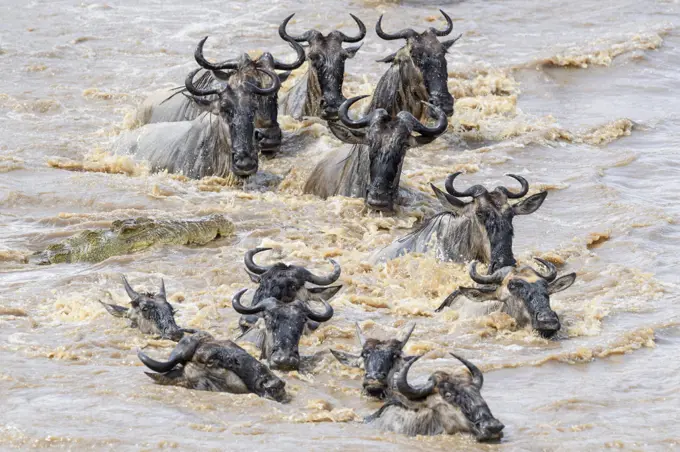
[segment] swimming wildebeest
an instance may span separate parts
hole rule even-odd
[[[436,38],[449,35],[453,29],[452,20],[444,11],[440,10],[447,23],[446,29],[440,30],[431,27],[420,34],[409,28],[392,34],[382,31],[382,14],[376,24],[375,30],[379,37],[385,40],[406,39],[406,45],[394,53],[378,61],[393,64],[378,82],[368,111],[383,107],[391,116],[395,116],[401,111],[408,111],[418,118],[424,117],[424,102],[437,106],[448,116],[453,115],[454,100],[448,89],[447,81],[448,77],[446,54],[449,48],[462,36],[442,42]]]
[[[234,296],[232,303],[233,308],[241,314],[250,315],[261,313],[263,318],[257,322],[263,322],[263,327],[256,325],[252,328],[259,336],[256,342],[262,353],[261,358],[266,358],[271,368],[281,370],[297,370],[300,366],[299,342],[310,320],[320,323],[330,320],[333,315],[333,309],[327,301],[321,300],[325,310],[318,313],[313,311],[308,303],[297,299],[289,302],[284,302],[278,299],[271,297],[262,300],[256,305],[246,306],[242,305],[240,299],[247,289],[243,289]]]
[[[325,198],[337,195],[364,198],[368,206],[377,210],[393,210],[393,206],[399,195],[399,184],[403,162],[408,148],[429,143],[444,132],[447,127],[447,119],[440,107],[432,106],[438,117],[437,124],[432,127],[425,126],[409,112],[402,111],[394,119],[383,109],[377,109],[360,119],[354,121],[348,117],[348,109],[355,102],[368,96],[358,96],[344,101],[339,111],[339,118],[344,125],[355,130],[355,135],[342,138],[347,142],[356,144],[350,148],[334,152],[319,162],[305,184],[304,191]],[[414,131],[420,136],[412,136]]]
[[[305,62],[305,52],[301,45],[291,39],[287,40],[296,52],[298,58],[292,63],[282,62],[266,51],[258,57],[253,59],[245,52],[239,58],[219,63],[211,63],[203,56],[203,47],[208,37],[202,39],[196,49],[194,56],[197,63],[205,70],[193,84],[200,89],[207,89],[215,85],[221,86],[223,82],[228,83],[232,77],[241,78],[248,77],[259,81],[259,85],[263,86],[269,82],[269,77],[258,70],[279,71],[278,76],[282,83],[289,76],[291,71],[300,67]],[[164,122],[192,121],[206,112],[213,112],[213,101],[217,100],[217,96],[193,97],[184,87],[180,89],[163,90],[155,93],[144,101],[138,110],[137,119],[141,124]],[[278,120],[278,91],[270,95],[258,97],[255,118],[255,140],[260,150],[267,153],[278,150],[281,143],[282,135]]]
[[[253,72],[239,69],[253,64],[251,59],[243,57],[236,63],[238,67],[226,81],[219,81],[206,88],[195,87],[194,78],[202,68],[191,71],[185,82],[186,91],[197,101],[210,106],[212,113],[200,116],[191,121],[149,124],[126,134],[117,144],[117,152],[134,154],[138,157],[149,161],[152,171],[166,170],[171,173],[181,173],[189,177],[198,179],[207,176],[225,177],[232,174],[243,178],[255,174],[258,169],[258,148],[255,144],[255,117],[261,98],[277,93],[281,83],[275,72],[257,66],[254,72],[263,74],[270,79],[270,86],[262,87],[261,76],[254,76]],[[200,41],[197,54],[203,45]]]
[[[349,36],[337,30],[331,32],[325,36],[320,32],[312,29],[298,36],[291,36],[286,30],[287,24],[295,14],[290,14],[279,27],[279,34],[282,39],[308,43],[307,57],[310,67],[281,100],[281,114],[288,114],[299,120],[304,116],[314,116],[329,120],[336,119],[339,107],[345,99],[342,93],[346,60],[354,57],[361,45],[343,48],[343,43],[355,43],[360,41],[366,36],[366,28],[362,21],[352,14],[350,14],[360,28],[357,36]]]
[[[154,334],[164,339],[179,341],[187,333],[193,333],[195,330],[180,328],[176,323],[174,317],[175,311],[171,304],[167,301],[164,281],[162,279],[159,293],[137,293],[130,285],[124,275],[122,279],[126,291],[131,300],[129,308],[117,305],[100,302],[110,314],[116,317],[127,318],[130,322],[130,327],[139,329],[143,334]]]
[[[483,385],[483,376],[480,370],[472,363],[451,353],[470,370],[470,378],[454,375],[441,371],[434,372],[425,384],[417,387],[410,386],[407,379],[409,369],[420,356],[408,362],[399,374],[393,398],[389,400],[374,414],[366,418],[365,422],[386,430],[404,434],[409,436],[466,433],[471,433],[479,441],[497,440],[501,438],[504,425],[494,417],[480,392]]]
[[[332,353],[337,360],[345,365],[364,369],[365,373],[362,385],[364,393],[369,396],[382,399],[391,395],[395,382],[395,376],[404,365],[416,357],[404,355],[403,350],[415,327],[415,323],[407,324],[395,339],[381,340],[365,337],[358,323],[356,323],[356,332],[362,349],[360,355],[356,355],[331,349]]]
[[[272,373],[269,368],[251,356],[247,352],[231,341],[217,341],[207,332],[199,332],[186,336],[179,342],[166,362],[157,361],[138,350],[138,357],[146,366],[157,373],[144,372],[158,384],[179,386],[191,389],[236,393],[236,394],[251,393],[280,402],[286,402],[288,398],[285,389],[285,382]]]
[[[505,266],[514,266],[516,262],[512,249],[512,244],[514,232],[512,223],[514,216],[531,214],[540,208],[548,192],[539,192],[511,206],[508,200],[523,198],[528,193],[529,184],[522,176],[507,174],[521,184],[521,191],[514,193],[501,185],[490,192],[479,184],[461,192],[453,188],[454,181],[462,172],[457,172],[447,178],[445,183],[446,193],[431,185],[438,199],[446,210],[435,215],[413,232],[395,241],[374,255],[371,261],[376,262],[389,260],[410,252],[425,253],[433,249],[437,259],[462,263],[476,259],[490,264],[489,271],[493,272]],[[458,198],[471,197],[472,201],[466,202]]]
[[[501,268],[489,275],[478,275],[476,268],[477,262],[472,262],[469,273],[471,278],[483,286],[476,288],[461,287],[449,295],[436,311],[441,311],[444,307],[451,306],[461,295],[475,302],[496,301],[488,306],[488,311],[500,311],[506,313],[515,319],[519,328],[529,325],[542,336],[548,338],[556,334],[561,326],[558,316],[550,307],[550,295],[565,290],[573,284],[576,278],[575,272],[568,274],[556,279],[557,271],[553,264],[540,258],[534,258],[548,270],[545,275],[528,266]]]

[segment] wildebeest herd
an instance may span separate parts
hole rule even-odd
[[[447,25],[442,30],[432,27],[420,33],[409,28],[392,34],[383,30],[382,15],[374,28],[383,40],[405,40],[405,46],[379,61],[391,64],[378,83],[366,110],[353,119],[348,109],[366,95],[347,99],[341,94],[346,60],[356,56],[361,46],[344,47],[364,40],[367,28],[358,17],[351,15],[359,30],[353,37],[336,30],[326,35],[311,29],[297,36],[289,33],[291,14],[280,24],[279,35],[296,51],[296,61],[287,64],[267,52],[254,59],[247,54],[221,62],[210,62],[204,55],[205,38],[198,43],[194,57],[199,66],[187,76],[184,87],[149,97],[142,106],[144,125],[121,139],[117,147],[148,161],[154,170],[164,170],[194,178],[232,175],[243,178],[257,173],[259,153],[274,155],[283,141],[277,117],[279,111],[297,118],[315,116],[325,120],[333,135],[352,146],[334,151],[320,161],[305,184],[304,191],[324,198],[336,195],[364,198],[369,209],[392,210],[401,199],[399,181],[407,148],[430,143],[446,131],[455,102],[448,90],[446,52],[461,36],[445,41],[438,40],[454,31],[451,18],[441,10]],[[282,403],[289,400],[284,381],[269,369],[281,372],[301,369],[304,359],[298,350],[301,337],[335,316],[329,300],[340,291],[341,266],[330,258],[334,270],[322,276],[303,267],[280,262],[266,267],[255,260],[269,248],[255,248],[244,255],[245,271],[258,286],[249,304],[243,298],[246,288],[233,295],[232,308],[240,314],[241,339],[253,341],[262,352],[258,360],[231,340],[219,340],[206,332],[183,328],[175,324],[173,307],[167,302],[164,282],[157,293],[137,293],[123,277],[124,287],[131,300],[129,308],[104,303],[107,312],[127,319],[142,332],[178,342],[168,359],[160,362],[139,351],[139,359],[155,373],[147,373],[157,383],[194,389],[256,394]],[[433,185],[431,190],[444,208],[410,233],[370,256],[374,264],[413,252],[432,252],[440,261],[470,263],[469,276],[479,286],[458,288],[443,301],[436,312],[465,300],[487,304],[489,311],[502,311],[515,319],[519,327],[529,327],[548,339],[560,329],[560,319],[550,306],[550,294],[566,289],[575,281],[575,273],[558,277],[554,264],[536,257],[541,271],[527,265],[519,266],[513,254],[513,216],[533,213],[544,203],[546,191],[529,196],[529,183],[520,175],[508,174],[521,187],[516,191],[500,186],[490,190],[480,185],[458,189],[460,172],[446,178],[443,190]],[[356,332],[361,348],[358,354],[330,350],[339,363],[364,369],[364,395],[384,400],[384,405],[364,421],[383,429],[410,435],[432,435],[468,432],[481,441],[501,439],[504,425],[494,417],[481,394],[483,374],[472,362],[452,353],[470,372],[464,376],[443,371],[434,372],[423,385],[413,386],[408,380],[409,370],[420,357],[404,355],[404,348],[416,325],[410,322],[391,341],[367,337],[357,323]],[[277,98],[282,81],[307,60],[309,67],[282,99]],[[477,272],[480,261],[488,266],[488,274]]]

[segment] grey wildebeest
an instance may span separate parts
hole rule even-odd
[[[565,290],[573,284],[576,278],[576,273],[571,273],[557,278],[557,270],[553,264],[540,258],[534,258],[547,269],[547,273],[543,274],[528,266],[501,268],[489,275],[481,275],[476,272],[476,261],[471,264],[469,274],[473,281],[483,285],[477,288],[461,287],[449,295],[436,311],[441,311],[444,307],[451,306],[460,296],[465,297],[475,302],[491,302],[487,307],[487,312],[499,310],[506,313],[515,319],[519,328],[529,325],[543,337],[549,338],[555,335],[561,328],[559,317],[550,307],[550,295]]]
[[[366,28],[362,21],[352,14],[350,14],[360,29],[357,36],[349,36],[337,30],[331,32],[325,36],[321,32],[312,29],[298,36],[291,36],[286,29],[288,23],[295,14],[291,14],[282,23],[279,28],[279,34],[282,39],[308,43],[307,57],[310,66],[306,73],[298,79],[294,86],[281,99],[281,114],[288,114],[299,120],[304,116],[314,116],[329,120],[336,119],[338,110],[345,98],[342,93],[346,60],[354,57],[361,45],[343,48],[343,43],[355,43],[360,41],[366,36]]]
[[[148,124],[123,136],[116,144],[116,152],[132,154],[149,162],[153,171],[166,170],[171,173],[181,173],[189,177],[198,179],[208,176],[226,177],[231,174],[240,177],[246,177],[255,174],[258,169],[258,148],[255,144],[255,117],[259,104],[259,97],[271,96],[279,90],[280,82],[277,73],[257,66],[254,71],[242,69],[253,65],[251,59],[243,57],[236,63],[238,67],[226,81],[219,81],[206,88],[199,88],[194,85],[194,78],[202,68],[192,71],[186,79],[185,86],[188,92],[198,102],[209,104],[212,112],[189,121]],[[261,76],[254,76],[257,72],[265,74],[270,80],[270,86],[262,87]],[[199,99],[213,99],[203,101]]]
[[[253,79],[259,79],[260,86],[264,86],[268,81],[268,76],[257,69],[259,68],[271,71],[279,70],[278,77],[283,82],[289,76],[291,71],[300,67],[305,62],[305,52],[301,45],[294,41],[287,40],[297,54],[296,60],[291,63],[282,62],[266,51],[256,58],[252,58],[245,52],[239,58],[218,63],[211,63],[203,56],[203,47],[208,37],[202,39],[196,49],[194,56],[197,63],[205,70],[194,82],[194,86],[200,89],[206,89],[224,82],[228,83],[231,77],[242,77],[246,74]],[[141,124],[164,122],[192,121],[206,112],[213,112],[213,101],[217,100],[216,96],[195,97],[187,93],[186,87],[176,89],[166,89],[155,93],[145,100],[137,110],[137,121]],[[257,97],[257,106],[255,116],[255,141],[262,152],[269,153],[277,151],[281,143],[282,135],[278,120],[278,92],[269,95]]]
[[[395,116],[401,111],[408,111],[418,118],[425,116],[424,101],[442,109],[447,116],[452,116],[454,107],[454,100],[448,89],[447,81],[448,77],[446,54],[448,50],[460,37],[442,42],[437,38],[449,35],[453,29],[452,20],[444,11],[440,10],[447,23],[446,29],[440,30],[431,27],[420,34],[409,28],[392,34],[382,31],[382,14],[376,24],[375,30],[379,37],[385,40],[406,39],[406,45],[394,53],[378,61],[393,64],[377,83],[368,111],[383,107],[391,116]],[[434,113],[430,108],[430,115]]]
[[[272,373],[269,368],[251,356],[243,349],[231,341],[217,341],[207,332],[198,332],[181,339],[166,362],[157,361],[138,350],[138,357],[147,367],[157,373],[145,373],[158,384],[179,386],[191,389],[241,394],[250,393],[280,402],[286,402],[288,398],[285,389],[285,382]]]
[[[431,127],[425,126],[409,112],[401,111],[394,119],[383,109],[376,109],[357,121],[348,117],[348,109],[355,102],[368,96],[358,96],[344,101],[339,111],[339,118],[344,125],[355,131],[353,136],[347,136],[343,138],[354,146],[330,154],[319,162],[305,184],[304,191],[325,198],[337,195],[364,198],[368,206],[377,210],[393,210],[394,203],[398,200],[400,179],[403,162],[408,148],[429,143],[444,132],[447,127],[447,119],[440,107],[432,106],[438,117],[436,125]],[[420,136],[412,136],[413,132],[417,132]]]
[[[409,370],[419,357],[407,362],[397,379],[396,390],[391,398],[374,414],[366,418],[365,422],[382,429],[411,436],[465,433],[471,433],[479,441],[497,440],[501,438],[504,425],[494,417],[480,392],[483,385],[483,376],[480,370],[472,363],[458,356],[451,354],[468,368],[471,377],[460,376],[441,371],[434,372],[423,385],[416,387],[410,385],[407,379]]]
[[[137,293],[130,285],[124,275],[122,278],[125,289],[130,299],[131,308],[100,302],[110,314],[116,317],[127,318],[130,322],[130,327],[139,329],[143,334],[153,334],[165,339],[179,341],[187,333],[193,333],[195,330],[180,328],[176,323],[174,317],[175,311],[171,304],[167,301],[164,281],[162,279],[159,293]]]
[[[356,323],[356,332],[361,348],[360,356],[331,349],[331,352],[340,363],[349,366],[364,369],[365,373],[362,385],[364,393],[369,396],[381,399],[388,397],[392,393],[395,383],[395,376],[405,363],[416,358],[412,356],[405,356],[403,349],[410,337],[415,327],[415,323],[410,323],[404,327],[396,338],[388,340],[381,340],[365,337],[358,323]]]
[[[413,232],[395,241],[372,256],[371,261],[378,262],[389,260],[410,252],[426,253],[432,249],[437,259],[462,263],[476,259],[489,264],[490,273],[505,266],[514,266],[516,262],[512,249],[512,244],[514,232],[512,223],[515,216],[531,214],[540,208],[548,192],[539,192],[513,205],[508,200],[524,198],[529,190],[529,184],[522,176],[508,174],[521,184],[521,190],[515,193],[502,186],[490,191],[478,184],[462,192],[453,188],[454,181],[462,172],[457,172],[447,178],[445,183],[446,193],[432,185],[430,185],[446,211],[437,214],[428,220]],[[472,197],[472,201],[466,202],[458,198]]]

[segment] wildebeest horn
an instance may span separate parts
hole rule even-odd
[[[410,29],[405,29],[393,34],[389,34],[383,31],[381,23],[383,16],[382,14],[376,24],[375,30],[379,37],[384,40],[388,40],[407,39],[417,34],[414,30]]]
[[[453,24],[452,20],[442,9],[439,10],[444,17],[447,23],[447,27],[443,30],[438,30],[433,27],[432,30],[437,36],[446,36],[452,32],[453,28]]]
[[[534,259],[541,264],[548,270],[548,274],[543,274],[535,270],[534,271],[537,275],[549,282],[551,282],[556,279],[557,274],[557,270],[554,264],[546,260],[540,258],[534,257]]]
[[[133,300],[137,298],[138,298],[139,294],[132,288],[124,275],[122,277],[122,282],[123,280],[124,287],[129,297]]]
[[[307,316],[310,320],[315,321],[320,323],[325,322],[331,319],[334,313],[332,306],[325,300],[321,300],[321,303],[324,305],[325,309],[322,313],[315,313],[310,309],[308,309]]]
[[[472,379],[471,383],[479,390],[482,388],[484,380],[482,372],[473,364],[465,359],[455,354],[450,352],[451,355],[465,365],[471,373]]]
[[[245,266],[250,272],[258,275],[262,275],[272,268],[271,266],[266,267],[255,264],[253,260],[253,256],[258,253],[270,250],[273,248],[256,248],[247,252],[246,253],[244,259]]]
[[[397,387],[398,391],[410,400],[420,400],[432,394],[435,385],[434,381],[430,379],[427,383],[417,388],[412,387],[408,382],[407,378],[410,367],[419,359],[423,356],[422,355],[416,357],[405,364],[405,365],[401,371],[397,380]]]
[[[354,19],[357,24],[359,28],[359,34],[355,37],[350,37],[343,33],[338,31],[338,33],[342,38],[343,42],[352,43],[358,42],[365,38],[366,32],[366,28],[363,22],[357,17],[353,14],[350,13],[350,16]]]
[[[287,40],[293,40],[298,42],[307,41],[311,36],[311,31],[308,31],[299,36],[295,36],[289,35],[286,29],[287,25],[290,20],[295,14],[294,12],[284,20],[279,27],[279,34],[282,39]]]
[[[139,350],[137,353],[140,360],[149,368],[156,372],[165,373],[170,371],[178,364],[184,364],[191,360],[199,343],[197,339],[193,337],[182,339],[169,356],[169,360],[165,362],[154,360]]]
[[[510,177],[516,180],[521,184],[521,188],[520,192],[516,193],[509,191],[506,187],[500,186],[497,189],[505,194],[508,198],[515,199],[524,197],[528,193],[529,189],[529,185],[527,181],[522,177],[518,175],[512,174],[506,174],[506,176]]]
[[[508,270],[504,267],[497,270],[491,275],[481,275],[477,273],[476,267],[478,263],[475,259],[470,265],[469,274],[472,280],[480,284],[493,284],[497,285],[501,283],[507,274]]]
[[[416,322],[412,322],[409,328],[405,330],[405,334],[400,342],[401,344],[400,348],[404,349],[402,348],[405,346],[409,339],[416,326]]]
[[[194,87],[193,80],[195,76],[202,68],[198,68],[190,73],[187,77],[185,81],[185,86],[187,90],[190,93],[196,96],[205,96],[214,94],[219,95],[222,91],[214,89],[204,90]]]
[[[224,62],[213,64],[206,60],[203,54],[203,48],[204,44],[208,38],[207,36],[200,40],[195,51],[194,56],[197,63],[203,68],[210,70],[214,70],[235,69],[238,67],[238,63],[234,61],[230,60]]]
[[[259,95],[269,95],[273,94],[279,90],[281,83],[279,78],[277,74],[265,68],[257,68],[257,70],[264,73],[269,76],[272,81],[272,85],[267,88],[262,88],[254,84],[247,82],[247,84],[252,92]]]
[[[355,129],[362,128],[369,126],[373,117],[373,112],[368,114],[361,119],[355,120],[350,119],[348,115],[348,111],[352,104],[356,102],[370,96],[368,95],[363,95],[357,96],[345,100],[341,105],[338,111],[338,117],[347,127]]]
[[[453,187],[453,183],[456,177],[463,173],[461,172],[457,172],[448,176],[445,182],[445,187],[448,192],[452,195],[458,197],[472,197],[474,198],[487,193],[486,188],[481,185],[475,185],[463,192],[459,192]]]
[[[366,341],[365,337],[362,331],[358,322],[355,322],[356,334],[362,348],[363,348],[364,345]]]
[[[437,124],[433,127],[429,127],[424,125],[409,112],[405,111],[399,112],[397,116],[402,120],[411,124],[414,131],[425,137],[434,137],[439,135],[445,131],[448,125],[448,121],[445,113],[438,107],[426,102],[421,102],[425,105],[429,106],[437,113],[438,119]]]
[[[232,306],[238,313],[247,315],[254,314],[264,311],[270,304],[268,301],[270,299],[264,300],[255,306],[246,307],[241,304],[240,300],[242,296],[248,289],[242,289],[235,294],[232,300]]]
[[[313,274],[307,270],[306,273],[306,280],[311,283],[322,286],[326,286],[331,284],[338,280],[340,276],[341,272],[341,267],[336,261],[332,259],[328,259],[330,263],[332,263],[334,267],[333,272],[326,276],[318,276]]]
[[[158,295],[162,297],[162,298],[166,298],[166,291],[164,281],[164,279],[161,279],[161,284],[160,291]]]
[[[291,39],[285,39],[297,53],[297,58],[292,64],[284,63],[275,58],[274,59],[274,68],[278,70],[287,70],[285,71],[293,70],[298,68],[305,62],[306,56],[303,48],[295,41]]]

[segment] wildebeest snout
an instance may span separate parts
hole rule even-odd
[[[292,370],[296,370],[299,368],[300,360],[299,352],[295,351],[288,353],[282,350],[276,350],[272,355],[270,359],[270,367],[273,369],[287,371]]]

